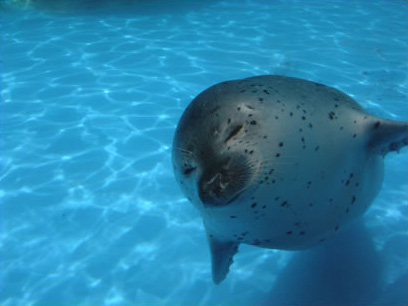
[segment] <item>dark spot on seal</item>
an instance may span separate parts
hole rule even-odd
[[[288,202],[287,201],[283,201],[285,202],[282,202],[280,206],[283,207],[287,206]]]
[[[233,219],[238,218],[236,216],[232,215],[231,214],[230,218]]]
[[[288,231],[287,230],[286,235],[290,235],[294,232],[291,231]]]
[[[302,145],[303,143],[302,149],[306,149],[306,146],[305,139],[303,136],[301,139]]]
[[[257,205],[257,203],[255,201],[253,204],[252,202],[251,208],[255,208]]]
[[[269,91],[265,89],[266,90],[263,90],[264,93],[268,95],[271,93]]]
[[[345,184],[347,187],[349,185],[352,178],[353,178],[354,174],[352,171],[349,175],[349,176]]]
[[[249,123],[252,125],[256,125],[257,123],[257,121],[255,120],[253,120]]]
[[[351,204],[354,204],[356,200],[356,198],[354,195],[352,198]]]
[[[329,115],[328,113],[330,120],[333,120],[335,117],[335,113],[333,112],[329,112]]]
[[[283,147],[284,143],[282,142],[280,142],[279,145],[279,147]]]
[[[377,129],[379,128],[381,123],[379,122],[381,121],[377,121],[374,125],[374,128]]]

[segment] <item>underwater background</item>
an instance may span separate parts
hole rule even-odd
[[[408,149],[386,156],[384,186],[366,216],[320,247],[299,252],[268,250],[242,244],[226,280],[220,286],[212,283],[209,249],[199,214],[183,195],[174,180],[171,163],[171,146],[175,127],[185,107],[201,91],[218,82],[262,74],[277,74],[303,78],[335,87],[352,96],[371,114],[395,120],[408,120],[408,3],[404,0],[303,1],[299,0],[211,0],[91,1],[1,0],[0,5],[0,64],[1,80],[0,123],[0,305],[85,305],[408,305]]]

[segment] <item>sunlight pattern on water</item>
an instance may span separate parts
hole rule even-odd
[[[189,5],[188,9],[163,3],[158,8],[119,14],[46,14],[30,9],[1,11],[0,190],[0,305],[231,305],[252,305],[272,303],[271,289],[290,262],[292,253],[242,246],[227,280],[220,286],[212,285],[209,252],[199,215],[182,195],[173,178],[170,154],[174,130],[184,108],[200,91],[217,82],[260,74],[280,74],[304,78],[333,86],[351,95],[372,114],[396,120],[408,120],[407,93],[408,15],[405,1],[353,1],[345,5],[335,1],[320,4],[316,2],[284,1],[269,2],[252,0],[239,2],[221,1]],[[384,186],[378,198],[365,217],[366,224],[386,270],[380,293],[369,287],[364,288],[374,294],[371,304],[393,301],[387,294],[400,297],[407,290],[396,286],[407,276],[408,266],[406,260],[408,249],[406,225],[408,220],[407,149],[387,157]]]

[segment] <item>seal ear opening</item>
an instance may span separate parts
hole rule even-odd
[[[210,243],[210,248],[212,263],[212,272],[213,282],[216,284],[220,284],[226,277],[229,271],[229,267],[233,262],[233,256],[237,253],[238,249],[239,243],[230,241],[222,241],[218,239],[211,235],[208,235],[209,245]]]

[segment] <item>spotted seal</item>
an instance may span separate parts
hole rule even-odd
[[[211,249],[214,282],[219,283],[225,278],[240,243],[268,248],[291,250],[302,249],[318,244],[341,229],[351,220],[363,214],[368,208],[380,189],[383,177],[383,159],[388,152],[397,151],[407,145],[407,123],[387,120],[371,116],[352,98],[336,89],[318,83],[296,78],[272,75],[266,75],[219,83],[205,90],[194,99],[182,115],[175,133],[172,156],[175,176],[184,194],[201,213]]]

